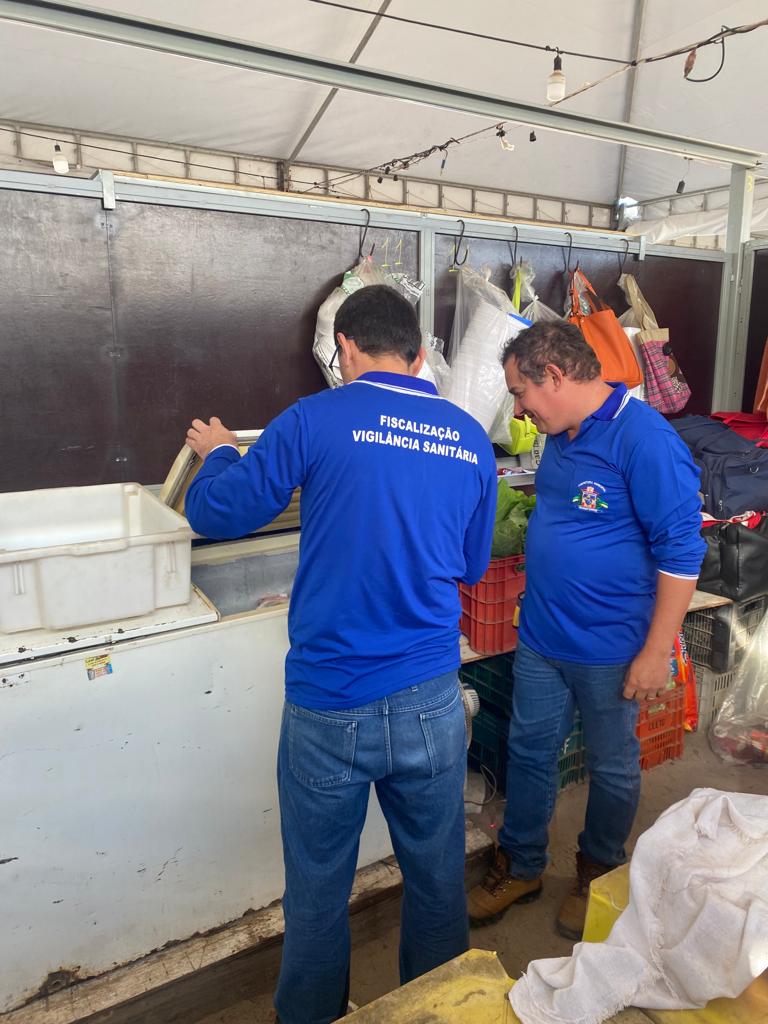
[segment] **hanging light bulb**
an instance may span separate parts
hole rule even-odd
[[[562,69],[562,60],[559,51],[554,60],[553,70],[548,77],[547,82],[547,101],[552,103],[560,101],[565,97],[566,85],[566,79]]]
[[[67,174],[69,171],[69,164],[67,158],[63,153],[60,144],[56,143],[54,146],[54,152],[52,160],[54,171],[58,174]]]
[[[686,186],[686,179],[690,171],[690,168],[692,161],[690,158],[685,158],[686,166],[683,177],[681,179],[678,183],[676,190],[676,194],[683,194],[685,190]]]
[[[536,136],[535,131],[531,131],[529,137],[529,141],[533,143],[537,141],[537,137]]]

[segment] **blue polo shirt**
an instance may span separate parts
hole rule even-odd
[[[618,664],[632,660],[644,645],[653,613],[658,573],[697,579],[706,547],[700,535],[699,473],[686,446],[665,419],[648,405],[630,397],[621,383],[595,413],[585,419],[573,441],[564,433],[548,437],[536,479],[537,503],[529,524],[526,545],[526,590],[521,619],[520,638],[543,657],[586,664]]]
[[[300,400],[275,419],[243,458],[229,445],[211,452],[186,495],[185,506],[190,525],[197,533],[219,539],[242,537],[264,525],[285,509],[295,488],[301,487],[301,535],[299,565],[291,597],[288,623],[291,648],[286,661],[286,694],[289,701],[310,708],[356,707],[459,667],[459,602],[457,580],[473,584],[485,573],[489,560],[496,505],[496,467],[491,444],[477,420],[438,395],[433,385],[414,377],[378,372],[365,374],[351,384]]]

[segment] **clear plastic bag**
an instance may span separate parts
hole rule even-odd
[[[440,396],[446,396],[450,389],[450,385],[452,372],[443,355],[444,342],[428,332],[423,335],[423,346],[425,354],[425,362],[419,377],[425,377],[424,368],[428,370]]]
[[[404,274],[389,274],[376,265],[370,255],[343,275],[341,285],[335,288],[321,305],[318,311],[312,352],[329,386],[338,387],[343,383],[337,362],[331,371],[329,365],[333,358],[336,346],[333,327],[336,314],[347,297],[361,288],[373,285],[387,285],[394,288],[414,305],[418,302],[424,287],[422,282],[414,281]],[[428,358],[418,376],[436,383],[437,376]]]
[[[533,267],[530,262],[524,260],[518,262],[510,271],[513,292],[513,296],[518,294],[518,281],[519,283],[519,298],[521,315],[532,323],[543,322],[549,322],[562,319],[557,313],[541,301],[535,291],[533,284],[536,275]]]
[[[750,641],[745,656],[737,669],[733,688],[726,697],[710,730],[710,746],[726,763],[768,766],[768,614],[766,614]]]
[[[490,270],[486,269],[480,273],[468,267],[462,267],[457,274],[457,296],[451,344],[452,360],[452,378],[446,397],[472,415],[489,432],[507,395],[506,383],[500,359],[505,343],[530,324],[516,313],[510,299],[501,289],[490,283]]]

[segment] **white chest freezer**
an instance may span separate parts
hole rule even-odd
[[[122,621],[59,631],[34,630],[0,635],[0,1013],[15,1008],[36,995],[52,975],[81,979],[96,976],[174,942],[228,923],[281,897],[283,874],[275,769],[284,687],[284,660],[288,650],[287,602],[260,607],[260,600],[290,591],[298,557],[298,514],[295,500],[271,533],[239,542],[195,547],[192,557],[192,601]],[[363,867],[392,853],[385,823],[373,791],[358,864]],[[182,452],[161,495],[179,510],[195,459]]]

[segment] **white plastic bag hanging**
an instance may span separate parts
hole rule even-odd
[[[353,268],[345,273],[340,286],[336,287],[321,305],[318,311],[313,348],[313,354],[330,388],[341,386],[343,382],[337,360],[333,370],[329,369],[336,347],[334,324],[336,314],[347,297],[363,287],[374,285],[386,285],[394,288],[413,304],[419,302],[424,286],[422,282],[414,281],[404,274],[388,274],[374,263],[369,255]],[[418,376],[437,385],[437,378],[442,368],[437,360],[428,356]],[[437,362],[438,373],[433,369]]]
[[[486,431],[490,431],[507,393],[504,375],[500,360],[504,344],[531,323],[516,313],[510,300],[504,292],[489,282],[490,272],[487,268],[482,274],[468,267],[461,267],[457,274],[457,296],[451,346],[452,358],[452,379],[446,397],[474,416]]]

